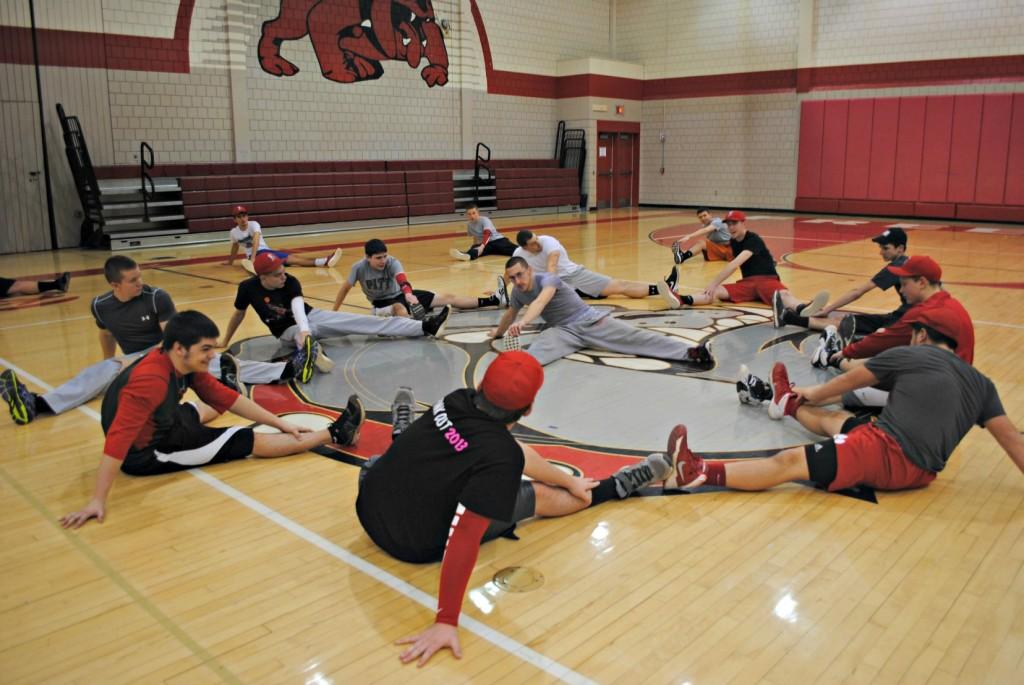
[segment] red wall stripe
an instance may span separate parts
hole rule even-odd
[[[821,196],[820,187],[822,144],[822,140],[824,124],[824,101],[804,101],[801,106],[797,178],[797,193],[799,197],[814,198]]]
[[[1013,94],[985,95],[982,117],[975,194],[975,201],[984,204],[1003,204],[1006,180],[1013,104]]]
[[[923,202],[945,202],[949,175],[949,165],[951,146],[953,112],[955,96],[927,96],[922,163],[920,193],[918,199]]]
[[[977,173],[983,103],[983,95],[965,95],[956,97],[954,106],[948,183],[946,199],[951,202],[961,202],[968,203],[975,201],[975,189]]]
[[[870,160],[872,152],[871,147],[874,102],[868,98],[864,100],[854,100],[850,102],[846,138],[846,151],[845,168],[842,197],[853,199],[865,199],[868,193]]]
[[[821,169],[821,183],[820,192],[822,197],[838,198],[842,196],[844,182],[846,147],[846,137],[849,105],[849,101],[843,100],[825,101]]]
[[[880,98],[874,100],[873,115],[873,123],[870,146],[871,147],[867,197],[874,200],[891,200],[893,197],[900,104],[899,98]]]

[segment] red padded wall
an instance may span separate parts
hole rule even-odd
[[[1004,200],[1010,133],[1013,104],[1013,94],[984,95],[975,194],[975,201],[984,204],[1002,204]]]
[[[958,96],[954,104],[949,173],[946,199],[951,202],[962,202],[966,203],[974,201],[984,95],[980,95]]]
[[[900,103],[899,98],[885,98],[874,100],[873,119],[868,186],[868,199],[891,200],[893,196]]]
[[[820,193],[822,197],[838,198],[842,197],[846,150],[847,144],[846,140],[848,117],[849,101],[841,100],[826,101],[825,106],[823,132]]]
[[[1010,205],[1024,205],[1024,93],[1014,94],[1011,130],[1009,144],[1004,203]]]
[[[921,165],[925,116],[925,98],[909,98],[900,100],[900,111],[897,138],[897,148],[893,198],[897,200],[906,200],[915,201],[919,198]]]
[[[842,197],[854,199],[866,198],[868,194],[869,170],[871,155],[872,125],[874,104],[871,99],[850,101],[847,128],[845,170]]]
[[[824,101],[803,101],[801,108],[801,113],[798,158],[797,189],[798,197],[814,198],[820,196],[820,185],[822,142],[824,115]]]
[[[946,198],[949,174],[953,113],[955,96],[929,96],[927,100],[922,161],[920,194],[918,200],[926,202],[944,202]]]

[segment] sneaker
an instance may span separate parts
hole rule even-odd
[[[252,275],[256,275],[256,273],[252,261],[248,259],[242,259],[240,262],[242,268]]]
[[[664,490],[687,490],[697,488],[707,480],[707,474],[704,460],[695,454],[688,448],[687,439],[687,429],[685,425],[679,424],[673,428],[669,436],[667,453],[672,463],[674,473],[665,481]]]
[[[773,396],[771,385],[762,379],[750,373],[749,369],[745,364],[740,366],[736,383],[736,388],[739,401],[744,404],[755,405],[759,405],[766,401],[770,401]]]
[[[239,393],[244,395],[245,391],[244,387],[239,380],[239,364],[237,359],[229,353],[220,353],[220,374],[219,379],[222,384],[231,389]]]
[[[837,332],[842,348],[844,348],[852,343],[856,332],[857,322],[855,315],[851,314],[844,317],[841,320],[837,328]]]
[[[675,290],[678,280],[678,268],[674,265],[668,277],[667,276],[665,280],[671,290]]]
[[[317,356],[314,362],[316,370],[325,374],[330,373],[336,364],[325,354],[321,345]]]
[[[14,422],[19,425],[25,425],[33,421],[36,415],[35,401],[36,395],[30,391],[22,384],[15,371],[7,368],[0,376],[0,395],[8,405],[11,416]]]
[[[842,351],[843,347],[840,337],[835,326],[829,325],[824,330],[819,337],[819,342],[812,356],[811,362],[813,367],[820,368],[827,368],[833,365],[830,361],[833,355]]]
[[[454,248],[449,250],[449,255],[455,259],[461,261],[470,261],[472,256],[459,250]]]
[[[337,265],[341,257],[343,252],[341,248],[336,248],[326,263],[326,267],[333,267]]]
[[[308,383],[312,378],[316,362],[320,349],[319,343],[312,338],[308,334],[303,345],[292,355],[292,361],[297,373],[298,380],[302,383]]]
[[[503,337],[504,351],[508,352],[521,350],[520,336],[505,334]]]
[[[417,303],[409,305],[409,312],[411,317],[415,320],[423,321],[426,316],[426,310],[423,305],[417,302]]]
[[[800,315],[804,317],[816,317],[827,304],[829,300],[829,293],[826,291],[819,291],[812,299],[801,311]]]
[[[711,349],[712,342],[709,340],[701,343],[687,350],[687,356],[686,361],[691,363],[703,365],[713,365],[715,362]]]
[[[510,305],[510,301],[508,293],[507,285],[504,278],[500,274],[497,278],[496,289],[494,293],[499,302],[499,307],[504,308],[508,308]]]
[[[424,334],[437,338],[441,336],[445,330],[451,309],[450,305],[445,305],[438,314],[431,316],[425,318],[422,323]]]
[[[406,386],[400,386],[391,406],[392,422],[392,437],[396,437],[407,429],[415,419],[415,401],[412,389]]]
[[[61,292],[68,293],[71,276],[70,272],[63,272],[60,277],[56,279],[56,283]]]
[[[768,410],[769,417],[775,420],[780,420],[787,415],[787,409],[791,412],[796,408],[790,406],[797,399],[791,392],[792,385],[788,377],[788,372],[783,362],[776,362],[772,369],[771,376],[771,382],[773,390],[773,397],[770,402]]]
[[[365,411],[361,402],[357,395],[350,395],[346,407],[335,421],[327,427],[332,440],[337,445],[348,446],[355,445],[358,441],[360,429],[365,419]]]
[[[772,296],[772,308],[773,326],[776,328],[780,328],[785,325],[784,321],[786,309],[781,295],[781,291],[776,290]]]
[[[672,246],[673,257],[676,265],[680,265],[693,256],[692,250],[683,251],[679,242],[675,242]]]
[[[658,292],[662,297],[671,309],[681,309],[682,303],[679,297],[666,281],[662,281],[657,283]]]
[[[625,499],[637,491],[655,482],[663,481],[673,473],[673,464],[670,457],[661,453],[652,453],[642,460],[622,468],[612,475],[615,485],[616,493],[620,499]]]

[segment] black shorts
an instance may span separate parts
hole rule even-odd
[[[492,520],[482,538],[482,543],[500,537],[514,537],[513,533],[518,522],[531,518],[535,515],[536,503],[536,494],[531,482],[527,480],[522,480],[517,495],[512,518],[510,521],[502,521]]]
[[[174,425],[157,444],[129,452],[120,468],[126,474],[138,476],[156,475],[184,470],[204,465],[231,461],[245,458],[252,454],[254,439],[253,429],[235,426],[218,428],[206,427],[200,423],[198,411],[194,405],[187,403],[178,405]]]
[[[407,313],[411,313],[410,309],[404,294],[400,294],[394,297],[374,300],[371,303],[374,308],[380,308],[389,307],[396,303],[400,303],[406,309]],[[412,292],[425,310],[430,311],[435,296],[434,292],[422,290],[414,289]]]
[[[11,287],[15,284],[15,280],[6,278],[0,277],[0,297],[6,297]]]
[[[890,326],[900,319],[900,315],[896,312],[885,314],[855,314],[855,337],[863,337],[871,334],[880,329]]]
[[[474,260],[480,257],[492,255],[513,256],[517,248],[516,244],[512,243],[508,238],[503,237],[498,239],[489,241],[481,251],[478,246],[472,246],[465,251]]]

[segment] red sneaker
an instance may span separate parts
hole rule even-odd
[[[672,429],[668,441],[667,454],[671,460],[673,467],[673,473],[665,480],[664,489],[669,490],[685,490],[694,489],[702,485],[708,479],[706,467],[703,459],[695,454],[688,448],[687,439],[687,429],[685,425],[679,424]]]
[[[791,392],[792,384],[789,380],[787,370],[783,362],[776,362],[772,369],[771,377],[773,396],[768,408],[769,417],[776,420],[780,420],[785,416],[794,416],[796,410],[800,403],[798,396]]]

